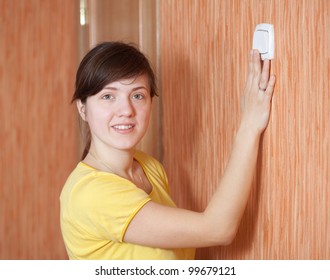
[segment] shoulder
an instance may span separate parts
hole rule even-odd
[[[148,196],[145,192],[138,188],[131,182],[114,174],[97,170],[83,163],[79,163],[68,179],[64,186],[60,197],[61,219],[63,223],[73,224],[94,236],[115,240],[121,240],[125,229],[128,223],[141,207],[151,199]]]
[[[153,174],[158,174],[159,176],[166,177],[165,170],[163,166],[158,160],[151,156],[139,150],[137,150],[134,155],[134,157],[142,166],[145,171],[150,172]]]
[[[110,201],[116,201],[119,197],[132,196],[136,196],[143,197],[144,192],[134,186],[135,185],[129,181],[114,174],[101,171],[99,171],[81,162],[80,162],[70,175],[65,184],[62,190],[61,197],[62,198],[70,199],[70,201],[87,205],[96,203],[101,205],[101,201],[105,201],[107,204]]]
[[[87,185],[96,183],[96,184],[101,182],[112,174],[108,174],[105,172],[101,172],[90,166],[82,162],[79,162],[76,167],[71,173],[66,181],[62,191],[72,192],[71,191],[78,186],[83,185]]]
[[[140,162],[142,164],[150,166],[156,168],[163,168],[161,163],[158,160],[144,152],[139,150],[136,150],[134,156],[134,158]]]

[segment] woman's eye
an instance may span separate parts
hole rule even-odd
[[[106,94],[102,96],[102,99],[107,100],[111,99],[114,97],[109,94]]]
[[[140,100],[141,100],[145,97],[141,94],[139,93],[137,93],[133,95],[133,99]]]

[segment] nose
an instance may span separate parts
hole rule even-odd
[[[118,111],[118,116],[125,117],[132,117],[134,114],[134,108],[132,102],[133,101],[129,98],[124,98],[120,100],[118,104],[118,108],[117,113]]]

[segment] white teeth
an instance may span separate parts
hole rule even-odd
[[[117,129],[121,130],[125,130],[129,129],[133,127],[132,125],[115,125],[114,128]]]

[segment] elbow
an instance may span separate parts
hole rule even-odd
[[[223,238],[220,245],[227,246],[231,244],[235,238],[236,236],[236,232],[232,233],[229,233],[223,237]]]
[[[231,244],[234,240],[237,234],[239,226],[239,222],[237,222],[237,219],[219,218],[215,223],[214,218],[210,219],[204,219],[203,227],[203,231],[201,233],[204,238],[207,237],[206,240],[207,246],[227,246]]]
[[[223,228],[222,230],[216,229],[218,230],[214,229],[213,230],[212,236],[210,242],[210,246],[227,246],[231,244],[234,240],[236,236],[237,232],[237,228],[229,228],[225,229]]]
[[[219,245],[223,246],[227,246],[231,244],[235,238],[236,236],[236,232],[238,231],[229,231],[227,232],[226,232],[220,235],[218,241],[219,239],[219,242],[218,247]]]

